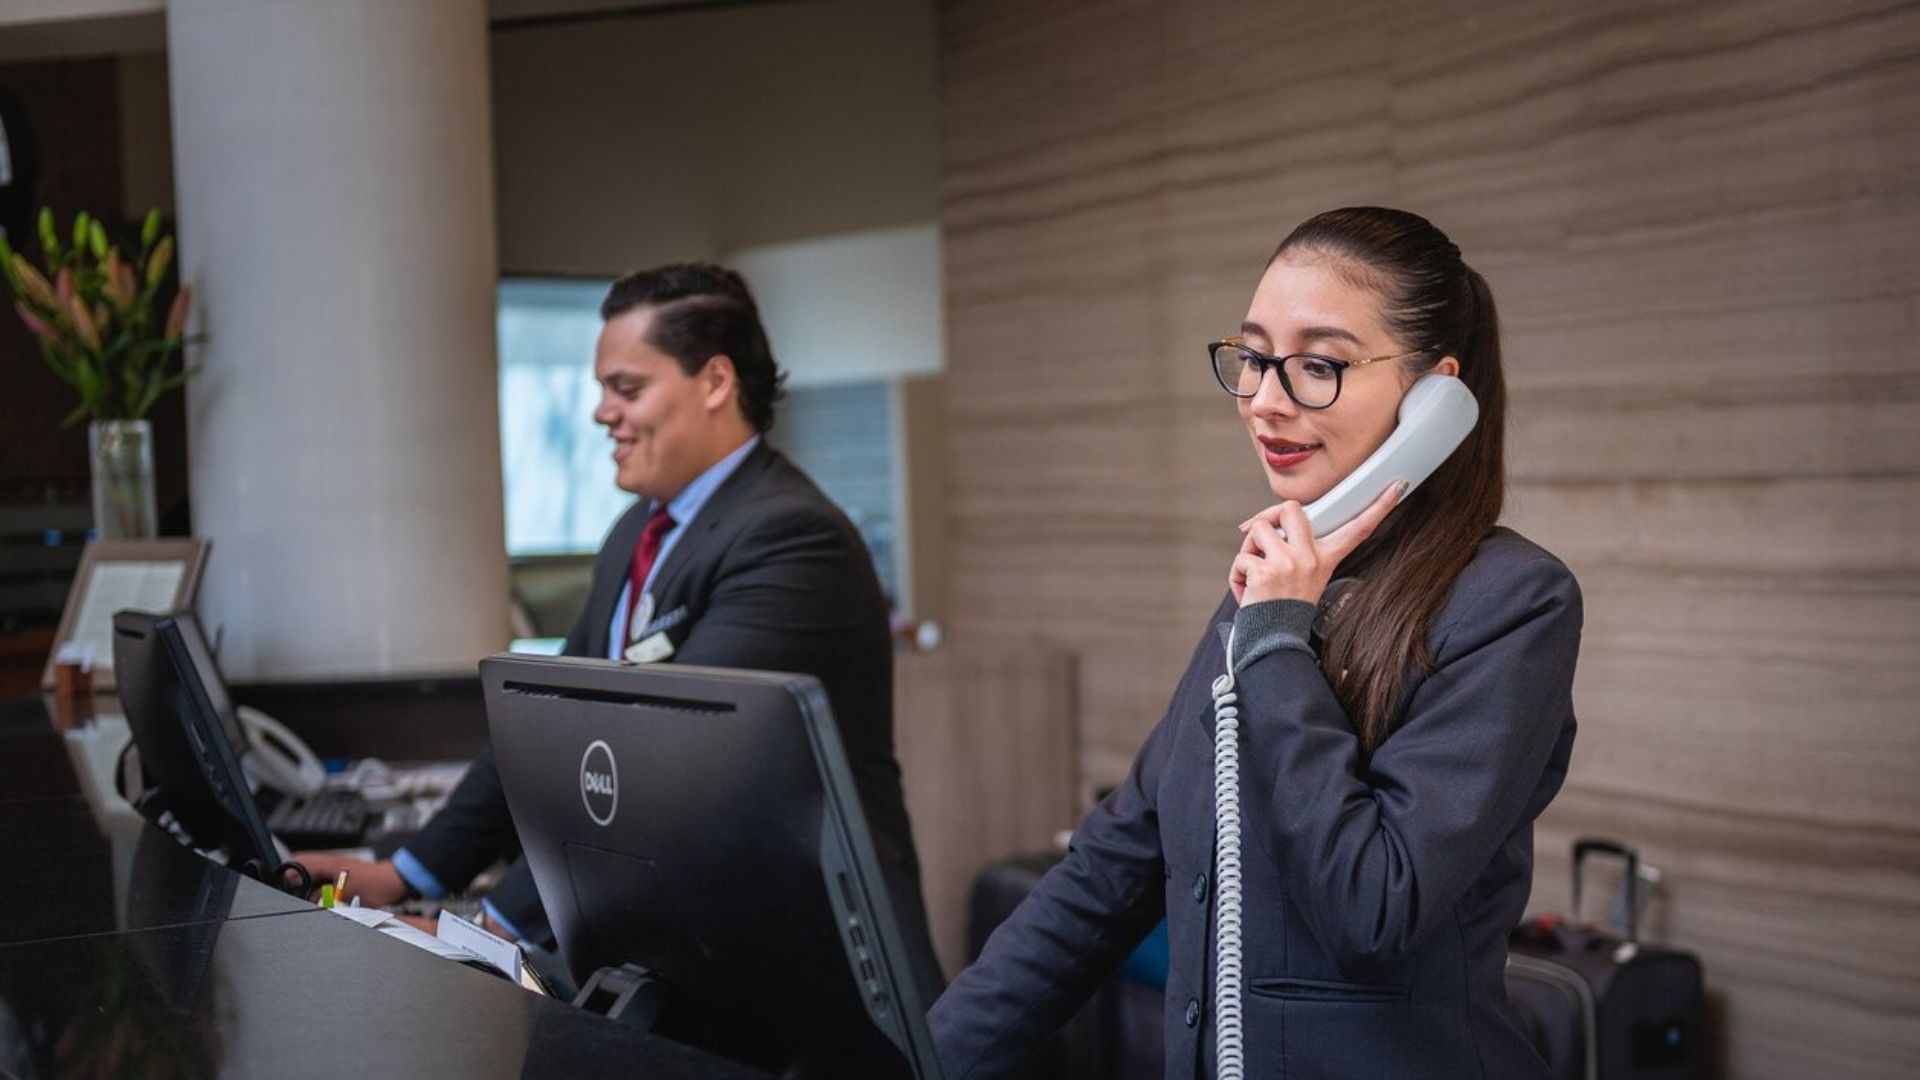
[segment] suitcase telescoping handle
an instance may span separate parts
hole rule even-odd
[[[1583,908],[1583,866],[1588,855],[1610,855],[1621,859],[1625,862],[1623,886],[1627,891],[1625,938],[1627,942],[1637,942],[1638,923],[1637,884],[1639,872],[1639,856],[1634,848],[1616,841],[1596,838],[1579,838],[1573,844],[1572,873],[1572,906],[1575,925],[1584,925]]]

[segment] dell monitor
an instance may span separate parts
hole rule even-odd
[[[926,1002],[913,973],[932,958],[913,955],[895,910],[823,689],[809,676],[569,658],[501,655],[479,664],[494,750],[508,803],[560,951],[590,1008],[609,978],[651,980],[657,1033],[772,1072],[799,1077],[939,1077],[925,1024]]]
[[[139,754],[145,789],[133,803],[146,818],[173,832],[194,848],[220,853],[229,866],[274,885],[281,858],[254,799],[239,758],[246,741],[200,628],[190,611],[167,616],[124,610],[114,615],[114,653],[119,695]]]

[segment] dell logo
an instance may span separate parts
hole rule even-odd
[[[587,747],[581,763],[581,791],[588,815],[595,823],[603,826],[610,825],[617,807],[617,770],[610,747],[604,741],[596,740]]]

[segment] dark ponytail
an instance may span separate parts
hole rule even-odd
[[[1277,249],[1274,260],[1295,251],[1314,253],[1381,297],[1388,325],[1409,348],[1422,351],[1401,364],[1408,383],[1450,355],[1458,359],[1460,377],[1479,403],[1479,421],[1462,445],[1336,571],[1359,582],[1340,595],[1322,655],[1323,669],[1368,751],[1385,739],[1400,708],[1408,676],[1434,665],[1426,642],[1430,623],[1479,545],[1500,518],[1504,493],[1504,438],[1506,399],[1497,310],[1487,281],[1464,263],[1454,243],[1424,218],[1404,211],[1362,206],[1327,212],[1302,223]]]

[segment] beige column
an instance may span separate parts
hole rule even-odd
[[[188,390],[194,531],[214,541],[200,606],[208,630],[222,633],[221,662],[230,677],[285,677],[465,669],[506,642],[508,623],[497,412],[494,293],[496,271],[486,15],[483,0],[172,0],[166,5],[182,271],[198,291],[204,369]]]

